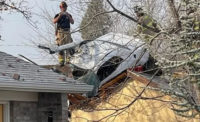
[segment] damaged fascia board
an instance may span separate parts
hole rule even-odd
[[[0,89],[3,90],[21,91],[38,92],[47,92],[64,93],[86,93],[90,91],[92,91],[93,87],[94,86],[84,85],[76,85],[72,84],[74,85],[69,84],[63,85],[56,84],[52,85],[48,84],[33,84],[17,83],[16,82],[4,83],[6,82],[2,83],[1,81],[0,85]]]
[[[4,90],[21,91],[38,92],[48,92],[65,93],[85,93],[89,92],[93,90],[93,87],[94,86],[81,83],[77,83],[59,82],[33,82],[21,81],[15,80],[11,78],[5,76],[1,77],[0,78],[0,90]]]

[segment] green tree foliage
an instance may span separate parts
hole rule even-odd
[[[109,29],[112,23],[111,18],[108,13],[104,14],[101,14],[97,16],[94,16],[100,13],[102,13],[106,11],[103,5],[103,0],[91,0],[91,1],[88,6],[87,10],[84,16],[80,25],[80,28],[84,28],[81,31],[82,37],[83,39],[87,40],[92,40],[97,38],[109,32]]]

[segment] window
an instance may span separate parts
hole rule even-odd
[[[116,57],[113,57],[104,63],[99,69],[97,73],[97,77],[98,76],[100,81],[104,80],[106,78],[114,72],[123,61],[123,59],[119,57],[115,56]]]
[[[10,118],[8,117],[10,117],[9,110],[9,102],[0,102],[0,122],[10,122]]]

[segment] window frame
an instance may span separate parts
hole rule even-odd
[[[10,122],[10,104],[11,103],[7,102],[0,101],[0,104],[3,105],[3,122]]]

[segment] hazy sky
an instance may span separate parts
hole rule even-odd
[[[38,37],[36,34],[33,30],[32,26],[31,25],[27,23],[26,19],[19,13],[11,13],[3,12],[0,16],[4,19],[1,21],[0,19],[0,35],[2,35],[2,39],[5,41],[0,41],[0,51],[2,51],[12,55],[17,56],[20,54],[23,55],[37,63],[41,65],[44,64],[48,65],[49,64],[55,63],[56,60],[57,62],[57,56],[54,55],[54,57],[52,60],[52,55],[45,53],[41,53],[42,50],[37,48],[30,39],[32,39],[32,37],[35,37],[34,41],[38,44],[43,42],[39,39],[36,38]],[[47,27],[49,23],[45,22],[44,21],[41,17],[42,16],[37,16],[42,14],[42,9],[46,8],[46,9],[50,14],[53,18],[54,17],[56,13],[60,12],[59,6],[60,2],[60,0],[27,0],[32,13],[32,21],[37,21],[37,25],[38,29],[43,36],[46,30],[47,31],[46,27]],[[79,26],[82,20],[82,16],[83,16],[87,7],[87,3],[81,2],[82,6],[80,8],[80,0],[68,0],[67,5],[68,3],[68,12],[71,13],[75,21],[75,24],[71,26],[72,30],[76,30]],[[124,1],[116,0],[112,2],[119,8],[122,9],[125,3]],[[82,40],[81,37],[80,33],[73,33],[72,35],[73,41],[78,41]],[[45,38],[49,38],[48,34]],[[50,39],[53,41],[54,43],[54,39]],[[51,32],[53,31],[54,34],[54,29]],[[124,29],[119,29],[122,30]]]
[[[0,51],[2,51],[12,55],[17,56],[20,54],[25,56],[29,58],[39,64],[51,64],[53,59],[49,58],[50,55],[43,54],[39,51],[42,51],[36,47],[30,40],[30,36],[34,36],[34,32],[31,26],[27,22],[23,16],[19,13],[2,13],[1,16],[3,19],[0,23],[0,34],[1,34],[4,41],[0,41]],[[34,13],[41,14],[41,8],[45,8],[51,13],[55,12],[59,12],[59,1],[41,0],[28,0],[29,4],[29,5],[32,9],[31,10],[33,14],[32,20],[34,21],[38,21],[38,23],[37,24],[39,28],[44,28],[44,24],[42,19],[38,16],[34,14]],[[72,30],[78,27],[80,20],[78,16],[73,14],[75,21],[75,25],[72,26]],[[80,34],[73,34],[73,38],[80,40]],[[74,14],[73,10],[71,8],[70,10],[70,6],[74,6],[73,5],[74,4],[69,5],[69,12],[73,12],[71,13]],[[36,40],[39,44],[40,43],[38,39],[38,41]],[[51,15],[54,16],[54,14]]]

